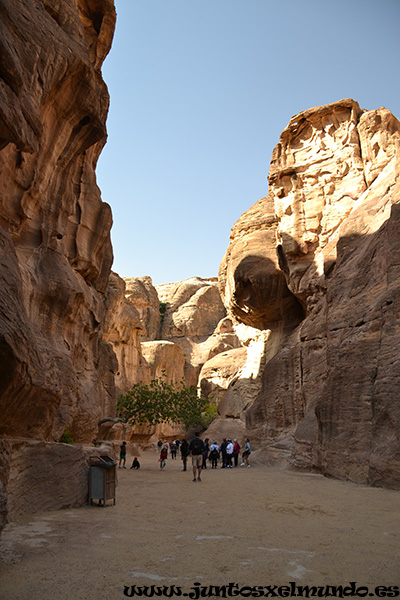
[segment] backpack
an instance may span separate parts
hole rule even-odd
[[[199,438],[195,438],[191,443],[191,450],[193,455],[198,455],[202,454],[203,448],[203,441]]]

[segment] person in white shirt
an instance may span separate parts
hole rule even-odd
[[[232,464],[233,450],[234,447],[231,439],[228,439],[228,444],[226,448],[227,464],[227,468],[232,468]]]
[[[211,460],[212,468],[212,469],[217,468],[217,466],[219,455],[219,447],[216,441],[217,440],[214,440],[210,447],[209,456],[209,460]]]

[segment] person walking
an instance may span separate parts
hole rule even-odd
[[[166,466],[166,460],[168,455],[168,451],[166,446],[163,446],[161,450],[159,459],[160,465],[161,470],[164,470]]]
[[[195,433],[195,437],[190,443],[189,448],[192,455],[193,479],[193,481],[201,481],[202,459],[203,461],[204,442],[199,438],[199,433]]]
[[[169,447],[171,455],[171,459],[176,459],[177,447],[175,442],[173,441],[171,441],[169,445]]]
[[[240,451],[240,446],[237,439],[234,439],[233,455],[234,465],[236,468],[238,465],[238,459]]]
[[[244,451],[242,455],[244,462],[241,463],[241,467],[242,466],[250,467],[249,461],[249,457],[251,453],[251,447],[249,438],[247,438]]]
[[[190,453],[189,446],[189,445],[186,439],[183,439],[180,445],[181,459],[182,457],[183,465],[183,471],[187,471],[187,458]]]

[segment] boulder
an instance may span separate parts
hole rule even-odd
[[[97,447],[51,443],[42,441],[24,440],[13,440],[9,442],[10,448],[8,455],[8,469],[9,473],[7,485],[8,503],[7,501],[8,517],[10,521],[16,520],[21,514],[83,506],[88,503],[90,457],[106,455],[115,460],[115,454],[111,445],[105,445]]]

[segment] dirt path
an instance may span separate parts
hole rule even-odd
[[[400,492],[370,488],[324,478],[320,476],[264,467],[206,470],[200,482],[193,483],[190,472],[183,473],[181,461],[168,459],[166,471],[159,471],[156,452],[142,454],[140,471],[118,470],[119,481],[116,506],[83,508],[36,514],[6,526],[0,542],[0,600],[123,600],[134,586],[166,586],[168,594],[172,585],[180,587],[183,596],[188,595],[195,582],[202,586],[237,584],[242,586],[290,586],[274,593],[294,595],[288,581],[301,585],[349,585],[350,581],[370,588],[367,593],[376,597],[374,586],[400,585]],[[250,594],[249,590],[242,590],[240,598]]]

